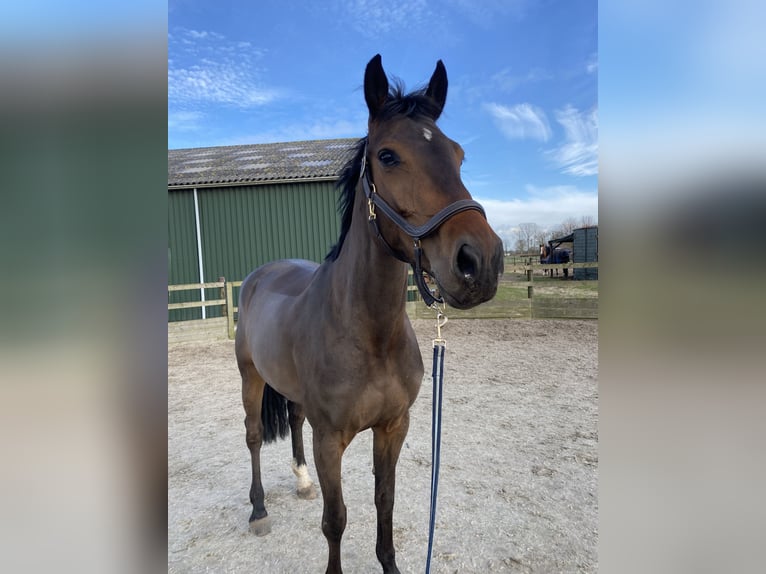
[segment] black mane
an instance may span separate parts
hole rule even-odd
[[[352,158],[346,164],[341,172],[340,178],[335,186],[341,191],[338,200],[338,210],[341,215],[341,229],[338,241],[331,249],[324,260],[335,260],[339,255],[346,236],[350,228],[352,216],[356,185],[360,175],[362,157],[366,150],[367,136],[359,140],[355,145],[355,152]]]
[[[435,120],[441,112],[439,105],[430,97],[426,95],[426,88],[418,89],[408,94],[404,94],[404,86],[400,81],[396,80],[390,89],[386,102],[375,117],[375,121],[387,121],[398,115],[418,119],[426,119]],[[341,215],[341,229],[338,241],[331,249],[324,260],[335,260],[339,255],[351,224],[356,187],[360,174],[362,157],[365,152],[367,137],[365,136],[356,143],[354,155],[346,164],[342,170],[336,187],[341,190],[338,200],[338,209]]]

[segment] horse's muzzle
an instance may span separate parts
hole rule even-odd
[[[436,278],[441,294],[450,306],[460,309],[468,309],[492,299],[496,294],[499,277],[503,271],[503,252],[502,241],[492,232],[492,239],[487,247],[481,246],[480,242],[468,240],[461,241],[455,250],[448,273],[436,273]]]

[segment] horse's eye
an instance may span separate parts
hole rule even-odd
[[[399,164],[399,159],[395,153],[387,149],[383,149],[378,152],[378,158],[383,165],[387,167],[393,167]]]

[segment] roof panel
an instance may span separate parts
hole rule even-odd
[[[328,178],[338,176],[343,167],[352,155],[357,139],[344,139],[321,140],[281,143],[261,144],[168,150],[168,185],[176,187],[191,187],[197,185],[258,182],[273,182],[283,180]]]

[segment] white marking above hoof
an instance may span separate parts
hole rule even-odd
[[[307,464],[298,465],[296,460],[293,458],[291,466],[293,472],[297,478],[297,487],[299,492],[308,490],[314,484],[308,473]]]

